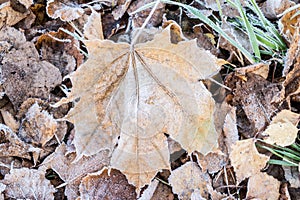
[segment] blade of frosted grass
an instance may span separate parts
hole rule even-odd
[[[217,32],[229,42],[234,46],[240,50],[243,54],[251,63],[255,63],[256,60],[255,59],[251,54],[250,52],[249,52],[243,47],[233,39],[229,36],[217,25],[207,17],[204,15],[197,9],[191,6],[187,5],[181,3],[168,0],[161,0],[161,2],[170,4],[180,6],[184,8],[190,13],[208,25]]]
[[[283,160],[270,159],[268,162],[270,164],[278,165],[285,166],[293,166],[291,167],[295,166],[293,167],[298,167],[298,164],[294,163],[287,162]]]
[[[295,143],[289,146],[291,146],[291,147],[298,151],[299,151],[299,155],[300,153],[300,145],[299,145]]]
[[[269,31],[273,36],[277,38],[277,39],[280,43],[280,45],[282,49],[287,49],[286,44],[285,44],[283,39],[277,30],[274,26],[270,21],[266,19],[264,15],[258,6],[255,0],[250,0],[250,2],[252,6],[249,5],[250,9],[251,9],[257,14],[264,26],[265,28],[266,26],[267,31]]]
[[[254,28],[253,27],[250,23],[242,6],[239,0],[235,0],[236,5],[243,22],[246,29],[247,34],[250,41],[251,46],[254,53],[257,58],[261,59],[258,43],[256,36],[254,32]]]
[[[282,13],[278,15],[277,16],[277,17],[281,17],[289,12],[291,12],[293,10],[300,8],[300,4],[297,4],[287,9]]]

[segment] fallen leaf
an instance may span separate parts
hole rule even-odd
[[[233,151],[232,147],[239,139],[238,131],[237,127],[236,116],[236,109],[235,107],[231,107],[231,109],[226,116],[223,128],[224,139],[224,143],[225,143],[227,149],[227,153],[229,154]]]
[[[153,195],[157,188],[159,184],[159,181],[155,179],[153,180],[152,180],[150,184],[148,186],[143,192],[141,196],[138,200],[150,200],[153,196]]]
[[[91,14],[88,18],[88,20],[86,24],[84,26],[84,36],[89,40],[98,39],[103,40],[104,38],[103,34],[102,25],[101,15],[102,14],[98,13],[92,9],[92,13]]]
[[[82,179],[80,186],[80,198],[83,199],[136,199],[136,195],[134,186],[128,184],[126,177],[120,172],[114,169],[110,170],[109,175],[107,168],[99,173],[95,173],[89,174]]]
[[[249,178],[248,185],[247,198],[251,199],[256,198],[262,200],[267,200],[278,199],[279,196],[280,182],[276,179],[266,173],[257,173]]]
[[[274,117],[273,117],[272,121],[265,131],[263,133],[264,136],[268,136],[264,139],[267,143],[271,144],[275,144],[281,146],[288,146],[294,143],[296,138],[297,138],[298,130],[297,125],[300,120],[300,115],[296,113],[294,113],[288,110],[282,110]]]
[[[298,6],[298,8],[291,11],[282,16],[278,23],[278,26],[282,35],[290,42],[292,41],[296,33],[297,35],[299,31],[300,18],[300,16],[299,14],[295,16],[294,16],[298,11],[299,13],[300,9]]]
[[[155,36],[153,40],[147,42],[134,45],[133,50],[127,43],[117,43],[107,40],[89,40],[85,41],[89,54],[89,58],[77,71],[70,75],[73,86],[71,93],[67,94],[67,98],[61,100],[57,105],[81,98],[70,111],[65,119],[75,124],[75,133],[74,143],[78,158],[84,155],[92,155],[104,149],[114,149],[110,163],[112,167],[117,169],[124,173],[131,184],[135,185],[138,192],[144,185],[149,184],[151,180],[160,169],[170,169],[167,141],[164,133],[168,134],[180,144],[189,153],[196,150],[206,155],[213,147],[217,146],[217,135],[215,130],[213,117],[214,109],[214,100],[201,82],[198,81],[218,72],[219,68],[216,64],[216,58],[206,51],[198,48],[195,40],[189,41],[183,41],[176,44],[171,43],[171,30],[180,30],[177,24],[173,24]],[[115,149],[115,142],[119,143]],[[120,138],[117,142],[118,135]]]
[[[136,0],[138,1],[133,1],[130,5],[127,11],[128,15],[132,15],[132,19],[133,27],[138,28],[136,27],[141,27],[144,22],[150,13],[151,12],[151,8],[146,9],[133,15],[130,13],[132,13],[145,4],[153,2],[152,0]],[[165,8],[165,4],[161,3],[160,2],[156,9],[146,26],[149,27],[154,27],[159,25],[160,24],[161,24]]]
[[[202,171],[208,171],[208,173],[212,174],[217,172],[221,170],[223,167],[227,165],[227,160],[226,155],[219,150],[211,152],[204,156],[198,153],[197,156],[197,161],[198,163],[201,167]]]
[[[14,48],[7,53],[2,60],[2,74],[4,82],[3,85],[6,94],[9,98],[13,104],[15,108],[18,108],[23,101],[30,97],[38,97],[46,99],[49,97],[50,90],[52,90],[56,85],[60,84],[62,79],[59,70],[53,65],[46,61],[40,61],[38,52],[35,48],[34,44],[30,42],[25,42],[16,49]]]
[[[263,2],[261,6],[261,9],[263,13],[265,16],[266,17],[270,19],[275,19],[279,18],[277,16],[284,12],[287,9],[296,4],[292,1],[288,0],[268,0],[264,2]]]
[[[232,100],[232,105],[237,107],[237,125],[239,128],[239,133],[240,133],[247,138],[252,137],[256,134],[264,130],[271,120],[272,115],[278,110],[279,104],[277,100],[281,98],[281,91],[282,87],[280,83],[272,83],[266,80],[261,76],[256,74],[250,73],[246,73],[245,79],[241,79],[238,74],[234,74],[227,76],[226,83],[230,83],[229,87],[233,89],[234,96]]]
[[[21,137],[25,142],[39,146],[40,144],[42,147],[52,138],[53,138],[57,130],[57,123],[55,119],[46,111],[41,109],[42,108],[36,103],[31,106],[26,114],[26,116],[22,121],[21,127],[19,131],[19,137]]]
[[[231,148],[233,149],[230,155],[231,164],[234,168],[236,174],[237,182],[239,183],[245,179],[254,175],[260,173],[260,171],[266,164],[269,159],[269,157],[258,152],[255,146],[255,140],[253,139],[247,139],[245,140],[237,141],[233,147]]]
[[[212,189],[211,182],[211,180],[208,174],[201,171],[201,170],[197,164],[193,162],[188,162],[171,172],[171,174],[169,178],[169,183],[171,184],[173,192],[178,195],[179,199],[186,200],[190,200],[192,195],[194,191],[199,190],[199,194],[197,195],[203,198],[208,199],[209,194],[209,190]]]
[[[245,67],[237,68],[234,70],[238,73],[237,74],[241,75],[246,76],[247,73],[252,73],[258,75],[259,75],[265,79],[267,79],[269,72],[269,64],[263,63],[255,63],[257,64],[250,65]]]
[[[55,189],[50,183],[50,181],[45,178],[45,171],[25,168],[19,169],[11,169],[10,174],[6,174],[3,180],[0,181],[2,183],[6,185],[4,193],[6,199],[10,198],[17,199],[33,199],[54,200],[54,195]]]
[[[12,26],[16,24],[23,19],[27,17],[27,16],[30,12],[25,10],[25,12],[24,13],[18,12],[13,9],[11,5],[11,2],[6,2],[0,5],[0,29],[1,29],[5,26]]]
[[[299,178],[300,174],[298,169],[296,168],[298,167],[283,166],[282,167],[284,171],[284,178],[289,182],[290,186],[291,187],[295,188],[299,188],[300,186],[300,180]]]
[[[126,12],[128,8],[131,3],[131,0],[118,0],[116,8],[113,9],[112,13],[113,15],[115,20],[117,20],[121,18]]]
[[[48,0],[47,3],[46,10],[49,17],[54,18],[54,19],[59,18],[63,21],[71,21],[77,19],[83,15],[84,13],[84,9],[79,5],[75,2],[67,0],[61,0],[63,1],[57,0]]]
[[[0,111],[5,124],[14,132],[17,132],[19,128],[20,125],[18,121],[16,121],[16,120],[10,112],[6,110],[2,109]]]
[[[108,151],[102,151],[90,157],[84,157],[75,162],[76,154],[67,152],[67,147],[65,144],[61,144],[54,153],[47,157],[41,165],[41,169],[45,171],[50,168],[54,170],[65,183],[66,183],[65,194],[69,199],[76,199],[79,195],[79,186],[83,177],[85,177],[89,173],[100,171],[103,167],[108,165],[109,160],[108,155],[109,157]]]

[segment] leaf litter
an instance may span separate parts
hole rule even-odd
[[[47,1],[47,14],[56,20],[49,20],[38,14],[35,1],[20,1],[13,6],[14,1],[4,4],[0,10],[0,41],[3,96],[0,100],[2,121],[1,141],[2,151],[0,171],[3,178],[0,185],[1,200],[13,195],[17,198],[29,198],[54,199],[55,190],[45,177],[46,170],[51,169],[56,172],[63,182],[58,192],[64,192],[68,199],[85,198],[99,198],[104,194],[110,198],[136,199],[135,193],[144,195],[149,188],[148,199],[173,198],[188,199],[236,199],[238,188],[246,188],[244,198],[275,199],[279,196],[279,181],[261,171],[269,158],[256,150],[254,137],[262,137],[267,142],[273,144],[288,145],[294,142],[298,131],[297,126],[299,119],[295,102],[299,102],[299,55],[299,35],[296,29],[299,17],[293,12],[285,13],[280,21],[280,28],[290,45],[284,65],[285,80],[270,80],[268,70],[270,66],[265,63],[236,69],[235,72],[226,77],[226,83],[234,92],[227,92],[225,100],[231,106],[215,103],[210,93],[199,79],[209,78],[219,72],[220,68],[215,57],[208,52],[196,47],[196,40],[186,40],[177,24],[164,20],[163,30],[150,28],[161,23],[163,13],[168,13],[170,7],[162,5],[139,38],[130,42],[134,35],[127,34],[123,35],[130,44],[109,41],[103,38],[110,37],[124,28],[124,22],[132,10],[136,10],[137,4],[130,1],[100,1],[88,5],[81,2],[59,1]],[[83,43],[89,54],[87,61],[81,65],[83,57],[73,46],[81,44],[58,31],[45,33],[37,28],[36,24],[47,21],[56,26],[62,26],[60,21],[72,21],[84,28],[84,38]],[[63,83],[70,87],[71,93],[65,86],[64,91],[68,96],[59,103],[72,102],[73,107],[64,119],[74,123],[75,129],[68,123],[68,129],[64,128],[67,124],[56,119],[62,117],[72,104],[66,104],[55,110],[44,107],[60,98],[53,96],[64,75],[76,70],[67,76]],[[269,0],[264,3],[275,7],[263,12],[270,17],[274,17],[285,10]],[[134,14],[134,29],[142,25],[150,11]],[[231,7],[221,1],[223,13],[228,16],[234,13]],[[25,192],[32,185],[30,193],[20,193],[14,183],[19,181]],[[208,30],[201,24],[202,31],[195,32],[194,37],[200,38]],[[289,176],[286,168],[286,179],[296,187],[295,176]],[[216,11],[217,5],[213,2],[205,1],[206,6]],[[102,12],[102,6],[111,7],[112,13]],[[171,170],[171,175],[162,176],[162,169]],[[36,190],[34,185],[38,185],[47,190]],[[286,7],[293,4],[291,1],[284,1]],[[213,55],[221,56],[217,49]],[[43,24],[52,30],[52,25]],[[228,46],[218,46],[220,50]],[[284,130],[290,130],[283,134],[279,134]],[[183,17],[180,22],[187,23]],[[100,192],[107,187],[106,193]],[[215,110],[224,109],[223,113]],[[293,20],[288,20],[294,14]],[[21,55],[19,59],[14,55]],[[5,105],[8,99],[10,103]]]

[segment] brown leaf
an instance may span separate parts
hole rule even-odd
[[[272,116],[278,109],[278,104],[276,101],[280,98],[282,86],[280,84],[274,83],[269,82],[259,75],[251,73],[246,73],[245,79],[241,79],[238,74],[232,75],[232,77],[228,76],[226,82],[234,85],[230,86],[233,90],[234,96],[233,101],[233,105],[237,107],[237,123],[239,128],[239,132],[243,134],[246,137],[253,137],[257,133],[263,131],[269,123]]]
[[[187,163],[171,172],[171,174],[169,178],[169,183],[170,183],[172,187],[172,191],[176,194],[178,194],[178,197],[183,200],[190,200],[192,195],[194,191],[198,190],[199,192],[198,196],[199,195],[203,198],[208,199],[210,189],[212,191],[211,180],[207,173],[203,173],[196,163],[192,162]]]
[[[288,110],[282,110],[273,118],[271,123],[263,133],[263,135],[268,136],[268,137],[264,139],[265,141],[266,142],[270,144],[274,144],[282,146],[286,146],[290,145],[294,143],[298,132],[297,125],[300,119],[300,115],[296,113],[294,113]]]
[[[264,200],[278,199],[279,196],[280,182],[276,179],[266,173],[257,173],[249,178],[248,185],[247,198],[251,199],[255,198],[259,199]]]
[[[295,68],[300,68],[300,58],[299,60],[300,54],[300,32],[299,32],[294,35],[290,45],[287,51],[285,59],[283,73],[282,71],[283,76],[287,76],[287,78],[284,84],[284,85],[288,85],[286,84],[292,76],[290,75],[294,73],[288,74],[293,64],[295,64]],[[292,71],[296,71],[295,69]],[[286,95],[287,97],[287,94]]]
[[[61,0],[63,1],[57,0],[49,0],[48,2],[47,0],[47,5],[46,10],[49,17],[54,18],[54,19],[59,18],[63,21],[71,21],[77,19],[83,15],[84,13],[84,11],[82,7],[81,7],[75,2],[67,0]]]
[[[127,180],[125,176],[120,172],[114,169],[110,170],[109,175],[107,169],[101,171],[101,173],[97,173],[89,174],[81,180],[80,188],[80,198],[83,199],[136,199],[135,188],[131,185],[129,185]]]
[[[95,172],[100,170],[104,166],[108,165],[108,151],[102,151],[97,154],[90,157],[84,157],[80,159],[75,162],[76,154],[67,152],[67,148],[65,144],[61,144],[54,153],[47,157],[42,164],[42,169],[46,170],[50,168],[54,170],[66,184],[65,195],[70,199],[76,199],[79,195],[79,186],[82,178],[89,173]]]
[[[38,97],[47,99],[49,95],[50,90],[54,88],[56,85],[60,84],[62,79],[59,70],[54,66],[48,62],[39,60],[39,55],[33,43],[29,42],[25,42],[16,49],[14,48],[7,53],[4,57],[2,61],[2,73],[4,81],[3,86],[7,95],[15,107],[15,109],[19,107],[21,103],[29,97]]]
[[[121,18],[127,10],[130,4],[131,4],[131,0],[118,0],[118,4],[114,10],[112,12],[113,15],[115,20],[117,20]]]
[[[169,155],[167,143],[164,133],[168,133],[174,139],[180,143],[182,147],[190,153],[196,150],[204,154],[208,153],[217,144],[217,136],[214,126],[213,114],[214,110],[214,101],[202,83],[198,81],[218,72],[219,68],[216,64],[216,58],[204,50],[198,48],[195,40],[189,41],[183,41],[176,44],[171,43],[171,30],[180,30],[177,24],[173,24],[160,33],[156,35],[152,41],[134,45],[132,50],[129,44],[121,43],[114,43],[108,40],[89,40],[85,42],[89,52],[89,59],[74,73],[70,76],[73,86],[72,90],[67,99],[63,99],[58,104],[69,102],[79,98],[80,100],[65,118],[74,124],[76,132],[74,142],[79,159],[82,155],[92,155],[104,149],[114,149],[111,160],[111,166],[125,174],[131,184],[137,185],[137,192],[142,187],[150,182],[157,172],[162,169],[169,169]],[[120,138],[116,148],[114,147],[119,134]]]
[[[295,36],[295,35],[299,33],[300,16],[299,14],[295,16],[294,15],[298,12],[300,11],[300,8],[297,8],[283,15],[279,21],[279,28],[282,35],[290,42],[292,41]]]
[[[46,111],[41,109],[41,107],[36,103],[31,106],[26,114],[26,117],[23,119],[20,131],[19,132],[19,136],[25,141],[32,144],[44,146],[55,134],[57,130],[57,123],[50,114]]]
[[[255,145],[255,140],[253,139],[247,139],[245,140],[237,141],[233,147],[232,146],[233,149],[230,155],[231,165],[234,167],[236,175],[237,181],[239,183],[245,179],[254,175],[260,173],[260,171],[266,164],[269,159],[269,157],[259,153],[256,148]]]
[[[34,199],[53,200],[55,196],[53,195],[56,190],[54,188],[50,183],[50,181],[45,178],[45,171],[33,169],[23,168],[21,169],[11,169],[10,174],[5,175],[4,179],[0,182],[6,185],[4,192],[5,198],[22,199]]]
[[[223,168],[227,164],[227,160],[226,155],[219,150],[213,152],[211,152],[204,156],[200,154],[197,155],[197,159],[198,163],[201,167],[202,171],[208,171],[208,173],[212,174],[217,172]]]

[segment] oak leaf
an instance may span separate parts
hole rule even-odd
[[[61,100],[57,105],[73,101],[77,101],[66,117],[68,121],[74,123],[76,132],[74,140],[78,158],[84,155],[92,155],[104,149],[109,149],[113,151],[110,163],[111,167],[116,168],[126,175],[129,182],[137,187],[138,192],[144,185],[149,184],[151,180],[160,169],[170,169],[167,139],[163,133],[168,134],[190,153],[196,150],[204,154],[208,153],[217,143],[217,135],[215,130],[213,117],[214,107],[214,101],[209,92],[200,80],[218,72],[219,68],[216,63],[216,58],[208,52],[197,47],[195,40],[187,40],[176,43],[171,43],[172,30],[177,34],[182,32],[177,24],[171,24],[159,34],[155,35],[153,39],[147,42],[130,45],[126,43],[117,43],[107,40],[90,40],[84,41],[89,53],[89,58],[77,71],[70,75],[73,87],[67,98]]]

